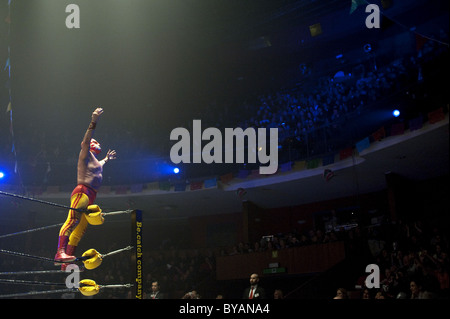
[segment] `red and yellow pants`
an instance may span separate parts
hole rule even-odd
[[[68,244],[72,246],[77,246],[84,234],[86,230],[88,223],[84,213],[73,210],[69,210],[67,218],[65,222],[60,229],[59,236],[68,236],[69,240]],[[77,185],[73,191],[70,198],[71,203],[70,207],[78,209],[86,209],[88,206],[93,204],[97,195],[96,191],[89,187],[84,185]]]

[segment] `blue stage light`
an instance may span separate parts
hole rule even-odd
[[[177,174],[180,172],[179,168],[175,167],[173,170],[174,173]]]
[[[0,179],[3,179],[5,176],[4,172],[0,171]]]
[[[400,115],[400,111],[396,109],[396,111],[395,109],[392,113],[394,117],[398,117]]]

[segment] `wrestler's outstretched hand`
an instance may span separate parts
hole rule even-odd
[[[96,123],[98,119],[103,112],[103,108],[96,108],[92,114],[92,122]]]
[[[111,150],[109,149],[106,155],[107,160],[111,160],[116,159],[116,152],[115,150]]]

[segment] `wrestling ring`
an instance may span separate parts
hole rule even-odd
[[[119,215],[129,215],[131,222],[131,237],[130,244],[123,248],[114,250],[107,253],[100,253],[94,248],[89,249],[74,261],[66,264],[65,270],[52,258],[4,249],[2,244],[3,240],[54,228],[61,227],[63,223],[34,228],[6,234],[0,235],[0,255],[3,255],[37,261],[42,265],[49,265],[47,269],[16,271],[0,271],[0,298],[25,298],[38,295],[61,294],[70,293],[75,294],[80,293],[84,296],[89,297],[97,295],[106,289],[126,289],[132,293],[128,295],[138,299],[142,299],[142,212],[138,210],[124,210],[111,212],[101,212],[104,217]],[[80,275],[100,267],[103,261],[108,262],[110,256],[124,253],[125,252],[131,253],[130,264],[133,269],[131,273],[130,283],[108,284],[97,284],[93,279],[80,279]],[[73,210],[83,213],[90,213],[90,209],[78,209],[68,206],[1,191],[0,195],[7,196],[51,206]],[[3,285],[38,286],[50,286],[52,289],[40,290],[32,290],[3,294],[1,289]],[[50,282],[46,280],[36,280],[41,275],[45,276],[61,274],[63,280],[56,282]],[[27,280],[17,279],[31,277],[35,280]],[[50,266],[59,267],[58,269],[51,269]]]

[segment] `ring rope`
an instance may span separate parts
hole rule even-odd
[[[29,233],[42,230],[48,229],[60,226],[64,224],[65,223],[61,223],[59,224],[51,225],[23,231],[18,232],[9,234],[1,235],[0,234],[0,239],[1,239],[18,235]],[[110,216],[124,214],[128,214],[132,212],[132,210],[122,210],[124,211],[120,211],[105,213],[102,214],[105,216]]]
[[[18,198],[36,202],[53,206],[73,210],[78,212],[82,212],[86,213],[91,212],[86,208],[75,208],[65,205],[41,200],[24,196],[16,194],[0,191],[0,195],[4,195]],[[130,213],[134,210],[126,210],[124,211],[120,211],[108,213],[105,213],[105,215],[110,215],[108,216],[114,215],[128,213]]]
[[[113,284],[109,285],[99,285],[100,288],[129,288],[133,287],[133,284]]]
[[[74,288],[68,288],[64,289],[55,290],[39,291],[33,291],[22,293],[10,294],[4,295],[0,295],[0,298],[11,298],[27,296],[34,295],[45,294],[60,293],[71,292],[75,292],[80,291]],[[134,284],[113,284],[111,285],[98,285],[99,288],[132,288]]]
[[[1,239],[18,235],[29,233],[42,230],[48,229],[60,226],[61,226],[65,223],[62,223],[53,225],[47,226],[45,226],[33,229],[22,231],[19,232],[2,235],[0,235],[0,239]]]
[[[0,279],[0,283],[22,284],[31,285],[41,285],[62,286],[66,286],[66,284],[64,283],[47,282],[33,281],[20,280],[10,279]],[[101,288],[131,288],[132,284],[113,284],[111,285],[97,285]]]
[[[72,210],[79,212],[89,212],[89,210],[80,208],[73,208],[69,206],[55,203],[41,200],[20,195],[6,192],[2,191],[0,191],[0,195],[4,195],[13,197],[27,200],[41,203],[49,205]]]
[[[28,296],[33,295],[47,294],[58,293],[72,292],[76,292],[76,290],[75,289],[71,289],[67,288],[65,289],[54,290],[40,291],[32,291],[24,293],[8,294],[4,295],[0,295],[0,298],[12,298]]]
[[[44,261],[55,262],[55,260],[51,258],[44,257],[27,254],[18,252],[8,251],[9,250],[0,249],[0,253],[12,255],[22,257],[35,259]],[[132,246],[128,246],[128,247],[111,252],[104,255],[101,256],[104,257],[124,251],[129,250],[133,248]],[[92,257],[87,256],[85,257],[79,257],[75,259],[75,263],[77,261],[82,261],[90,258]]]
[[[16,194],[0,191],[0,195],[2,195],[14,197],[22,199],[25,199],[30,201],[39,203],[53,206],[73,210],[82,213],[90,213],[89,209],[85,208],[76,208],[61,204],[54,203],[43,200],[38,199],[24,196]],[[105,213],[108,215],[115,215],[127,213],[131,213],[133,211],[131,210],[124,210],[126,211],[121,211],[110,213]]]
[[[113,255],[119,253],[123,251],[125,251],[129,250],[133,248],[133,246],[129,246],[115,251],[110,252],[106,254],[101,254],[102,258]]]
[[[3,275],[14,275],[12,276],[19,275],[27,275],[46,274],[53,274],[62,273],[67,274],[67,272],[62,270],[42,270],[38,271],[28,271],[10,272],[0,272],[0,276]],[[72,271],[81,273],[83,271],[72,270]]]
[[[43,285],[60,286],[64,286],[67,284],[63,283],[46,282],[32,281],[21,280],[11,279],[0,279],[0,285],[1,283],[16,284],[37,285]]]
[[[0,253],[12,255],[22,257],[34,259],[41,260],[45,261],[54,262],[54,259],[49,258],[45,257],[37,256],[32,255],[23,253],[10,251],[2,249],[0,249]]]
[[[102,213],[106,216],[110,216],[124,214],[129,214],[133,212],[133,210],[122,210],[124,211],[119,211],[106,213]]]

